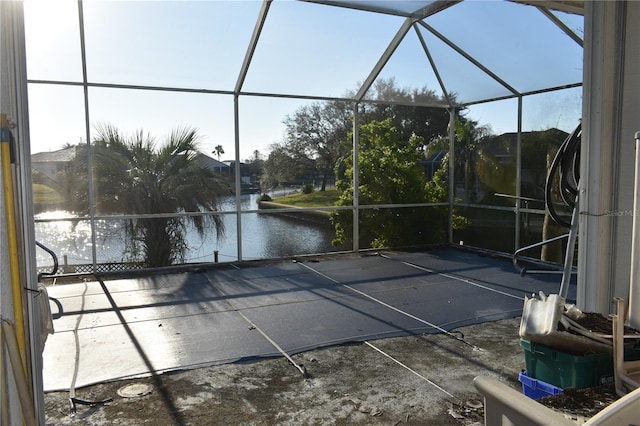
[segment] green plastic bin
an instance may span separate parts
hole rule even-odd
[[[526,371],[528,376],[564,389],[573,388],[579,389],[597,386],[613,382],[613,358],[611,353],[597,353],[582,355],[573,355],[542,345],[521,339],[519,344],[524,348]]]

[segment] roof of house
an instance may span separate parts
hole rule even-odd
[[[76,154],[76,147],[71,147],[53,151],[36,153],[31,155],[31,163],[48,162],[70,162],[75,158]]]
[[[196,155],[196,158],[206,167],[211,169],[215,169],[228,168],[229,166],[223,162],[217,160],[201,152]]]

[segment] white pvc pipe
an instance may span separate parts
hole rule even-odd
[[[630,267],[629,300],[629,306],[628,310],[629,316],[629,324],[636,329],[640,329],[640,262],[638,258],[640,249],[640,225],[638,221],[640,190],[640,132],[636,132],[635,137],[635,165],[634,188],[634,196],[632,220],[632,237]]]

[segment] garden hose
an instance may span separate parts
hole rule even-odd
[[[554,204],[552,191],[553,189],[554,179],[558,174],[559,182],[559,194],[563,202],[570,208],[575,208],[576,200],[578,193],[580,145],[581,139],[581,124],[579,124],[573,132],[563,142],[555,156],[550,168],[545,185],[545,204],[550,215],[555,222],[564,227],[571,228],[571,223],[561,218],[557,212]]]

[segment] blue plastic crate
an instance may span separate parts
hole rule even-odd
[[[538,399],[549,396],[557,395],[563,393],[563,389],[557,387],[551,384],[549,384],[540,380],[528,377],[525,371],[524,371],[519,374],[519,380],[522,384],[523,388],[523,394],[533,399]]]

